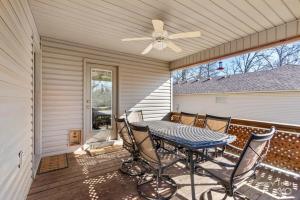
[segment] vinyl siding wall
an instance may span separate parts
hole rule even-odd
[[[160,119],[171,110],[171,91],[169,66],[167,62],[159,61],[123,53],[94,48],[81,45],[43,37],[42,42],[43,57],[42,82],[42,130],[43,134],[42,139],[43,154],[46,155],[70,151],[73,150],[68,147],[68,130],[76,128],[83,129],[83,62],[84,58],[95,60],[104,64],[118,66],[119,70],[118,74],[119,78],[118,85],[119,94],[118,111],[119,115],[123,115],[125,109],[142,109],[146,120],[151,120]]]
[[[39,52],[39,37],[27,0],[1,0],[0,3],[0,116],[0,172],[0,200],[17,200],[26,199],[32,180],[33,156],[33,47]],[[19,169],[18,165],[20,164],[18,155],[21,150],[23,153],[22,165]]]
[[[248,119],[252,120],[274,122],[300,125],[300,91],[297,92],[288,92],[266,93],[255,93],[233,94],[213,94],[209,95],[205,94],[191,95],[174,95],[174,111],[180,111],[203,114],[210,114],[222,116],[230,116],[234,118]]]

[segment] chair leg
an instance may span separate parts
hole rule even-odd
[[[144,174],[145,173],[145,169],[143,167],[139,162],[137,159],[133,158],[129,158],[128,160],[124,161],[121,165],[120,169],[119,170],[124,174],[131,176],[139,176]]]
[[[213,187],[215,188],[210,188],[210,189],[202,193],[200,197],[200,200],[211,200],[218,199],[223,200],[227,199],[228,196],[224,188],[222,187]],[[212,192],[223,193],[224,193],[224,197],[220,199],[220,197],[216,198],[212,195]]]
[[[210,188],[210,189],[201,194],[200,199],[201,200],[210,200],[215,199],[212,194],[212,192],[223,193],[224,195],[225,196],[221,199],[225,200],[227,197],[228,196],[232,196],[235,200],[237,196],[239,198],[236,200],[251,200],[248,197],[240,193],[241,192],[234,191],[232,194],[223,187],[213,187],[215,188]]]
[[[223,146],[221,155],[223,156],[221,157],[224,157],[224,153],[226,149],[226,146]]]
[[[239,197],[241,199],[246,200],[250,200],[248,197],[243,194],[242,194],[239,192],[235,191],[234,193],[234,197]]]
[[[218,155],[218,150],[216,146],[215,148],[215,156],[217,159]]]
[[[158,174],[154,174],[149,177],[145,176],[140,179],[137,186],[137,190],[140,196],[146,199],[151,200],[166,200],[171,199],[176,192],[177,190],[177,186],[174,180],[169,177],[170,176],[161,175],[161,172],[156,173]],[[163,193],[160,193],[163,191],[158,190],[163,186],[164,186]],[[151,178],[147,180],[145,180],[147,178]]]

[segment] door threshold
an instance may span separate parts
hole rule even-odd
[[[97,142],[93,143],[85,144],[83,148],[85,147],[85,151],[92,156],[94,156],[109,153],[116,151],[119,151],[122,147],[122,140],[111,140],[107,141]]]
[[[108,140],[104,141],[98,141],[84,144],[83,146],[83,150],[87,150],[96,149],[102,148],[110,146],[121,146],[123,144],[122,140]]]

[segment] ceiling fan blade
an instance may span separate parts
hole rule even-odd
[[[163,32],[164,22],[160,20],[152,20],[152,22],[154,29],[155,32]]]
[[[152,40],[152,37],[140,37],[138,38],[125,38],[120,41],[139,41]]]
[[[153,43],[150,43],[143,51],[141,54],[144,54],[142,55],[149,53],[153,47]]]
[[[187,38],[199,37],[201,36],[201,32],[199,31],[195,31],[197,32],[187,32],[175,34],[170,35],[168,38],[170,39],[174,39]]]
[[[181,52],[183,50],[181,48],[172,42],[170,41],[166,41],[167,46],[171,49],[177,53]]]

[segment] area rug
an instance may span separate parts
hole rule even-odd
[[[67,154],[60,154],[62,155],[57,155],[45,157],[41,159],[40,165],[39,167],[38,174],[41,174],[57,170],[67,168],[68,166]]]

